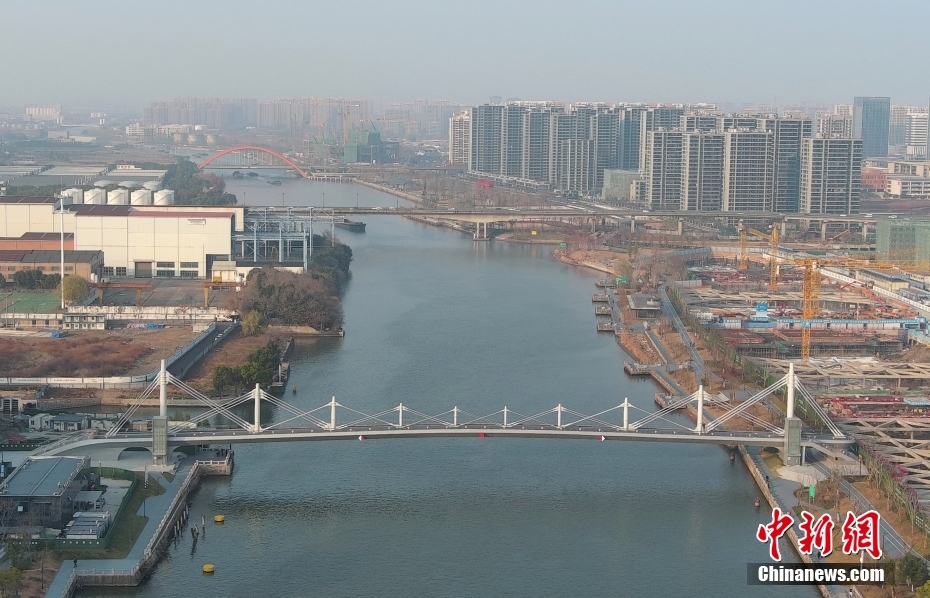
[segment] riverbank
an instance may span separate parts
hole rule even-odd
[[[46,598],[70,598],[76,590],[85,587],[98,587],[137,586],[148,576],[164,555],[170,541],[184,531],[183,522],[188,519],[190,509],[189,498],[197,489],[203,475],[231,475],[234,464],[234,454],[230,450],[223,460],[214,460],[203,457],[189,457],[181,462],[175,470],[173,475],[149,470],[148,475],[168,491],[161,495],[148,497],[142,509],[147,516],[145,526],[141,531],[127,557],[120,559],[103,559],[77,560],[77,566],[60,568],[45,594]]]
[[[614,271],[613,265],[606,260],[596,257],[589,259],[593,255],[607,254],[610,252],[587,252],[579,250],[572,251],[565,249],[558,249],[553,252],[555,259],[565,264],[586,267],[601,272],[613,275]]]
[[[418,196],[390,187],[367,181],[360,179],[354,179],[354,182],[383,192],[418,204],[422,203],[424,201],[422,197]]]

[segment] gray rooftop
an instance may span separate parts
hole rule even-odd
[[[30,457],[18,468],[7,479],[0,487],[7,496],[50,496],[62,493],[59,482],[66,486],[75,478],[85,465],[86,457],[60,457],[38,458]]]

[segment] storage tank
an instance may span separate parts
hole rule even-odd
[[[215,145],[217,142],[217,136],[214,134],[208,134],[205,136],[206,142],[209,145]]]
[[[198,143],[200,138],[200,136],[196,134],[188,134],[187,139],[189,144],[193,145]]]
[[[106,190],[99,188],[95,188],[89,190],[84,193],[84,203],[92,205],[103,205],[107,203]]]
[[[172,190],[161,190],[154,193],[154,205],[173,205],[175,198],[175,192]]]
[[[129,205],[129,191],[126,189],[117,189],[107,193],[107,205]]]
[[[131,192],[131,205],[153,205],[152,191],[147,189],[142,189]]]
[[[161,190],[162,186],[160,181],[148,181],[142,184],[144,188],[154,192],[155,191]]]
[[[70,188],[72,189],[65,190],[62,194],[63,196],[71,198],[71,204],[84,204],[84,191],[80,188]]]
[[[99,180],[94,183],[95,187],[103,188],[114,184],[114,182],[109,180]]]
[[[172,136],[172,140],[176,143],[178,143],[182,142],[182,134],[180,133],[174,133]]]
[[[140,187],[143,185],[137,181],[121,181],[118,186],[128,189],[135,189]]]

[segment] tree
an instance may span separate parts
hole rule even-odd
[[[64,299],[69,302],[74,302],[82,300],[87,296],[89,289],[87,280],[82,277],[74,275],[66,275],[62,282]]]
[[[917,588],[916,593],[917,598],[930,598],[930,582],[926,582],[921,586]],[[886,583],[888,583],[887,580],[887,574],[886,577]]]
[[[4,598],[12,598],[19,595],[19,591],[23,580],[23,574],[21,570],[15,567],[11,567],[8,569],[0,571],[0,595]]]
[[[262,332],[262,324],[261,315],[256,310],[250,310],[242,320],[242,332],[247,336],[256,336]]]
[[[898,561],[898,579],[909,583],[912,587],[921,586],[928,580],[928,570],[926,564],[920,558],[913,554],[908,554]]]
[[[6,280],[3,274],[1,272],[0,275],[0,285],[4,284],[6,281]]]
[[[233,368],[225,365],[219,365],[214,368],[212,378],[212,382],[215,389],[221,393],[226,389],[230,387],[238,387],[238,373],[237,368]]]

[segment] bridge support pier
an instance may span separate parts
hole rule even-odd
[[[828,237],[827,236],[827,222],[822,220],[821,225],[821,241],[826,241]]]
[[[167,392],[168,372],[167,372],[165,360],[161,360],[159,376],[159,417],[167,417]]]
[[[801,464],[803,454],[803,450],[801,446],[801,435],[802,423],[800,419],[795,416],[795,385],[796,383],[793,363],[790,363],[786,381],[786,404],[785,437],[783,452],[783,462],[787,465],[797,465]]]
[[[156,416],[152,418],[152,427],[153,441],[152,445],[153,465],[167,465],[168,443],[168,418],[165,416]]]
[[[630,219],[630,232],[634,234],[635,234],[636,230],[636,224],[635,217],[631,216]]]
[[[697,402],[696,425],[694,431],[698,434],[703,434],[704,430],[703,414],[704,396],[703,385],[700,385],[697,394]]]
[[[260,385],[256,383],[253,393],[254,409],[254,416],[253,433],[257,434],[261,432],[260,419],[261,393]]]
[[[626,396],[622,405],[623,409],[623,431],[629,431],[629,407],[630,405]]]
[[[679,218],[678,221],[678,234],[679,236],[683,236],[684,223],[683,219]]]
[[[329,427],[329,429],[335,431],[336,429],[336,411],[337,403],[335,397],[333,396],[329,404],[331,408],[331,417]]]

